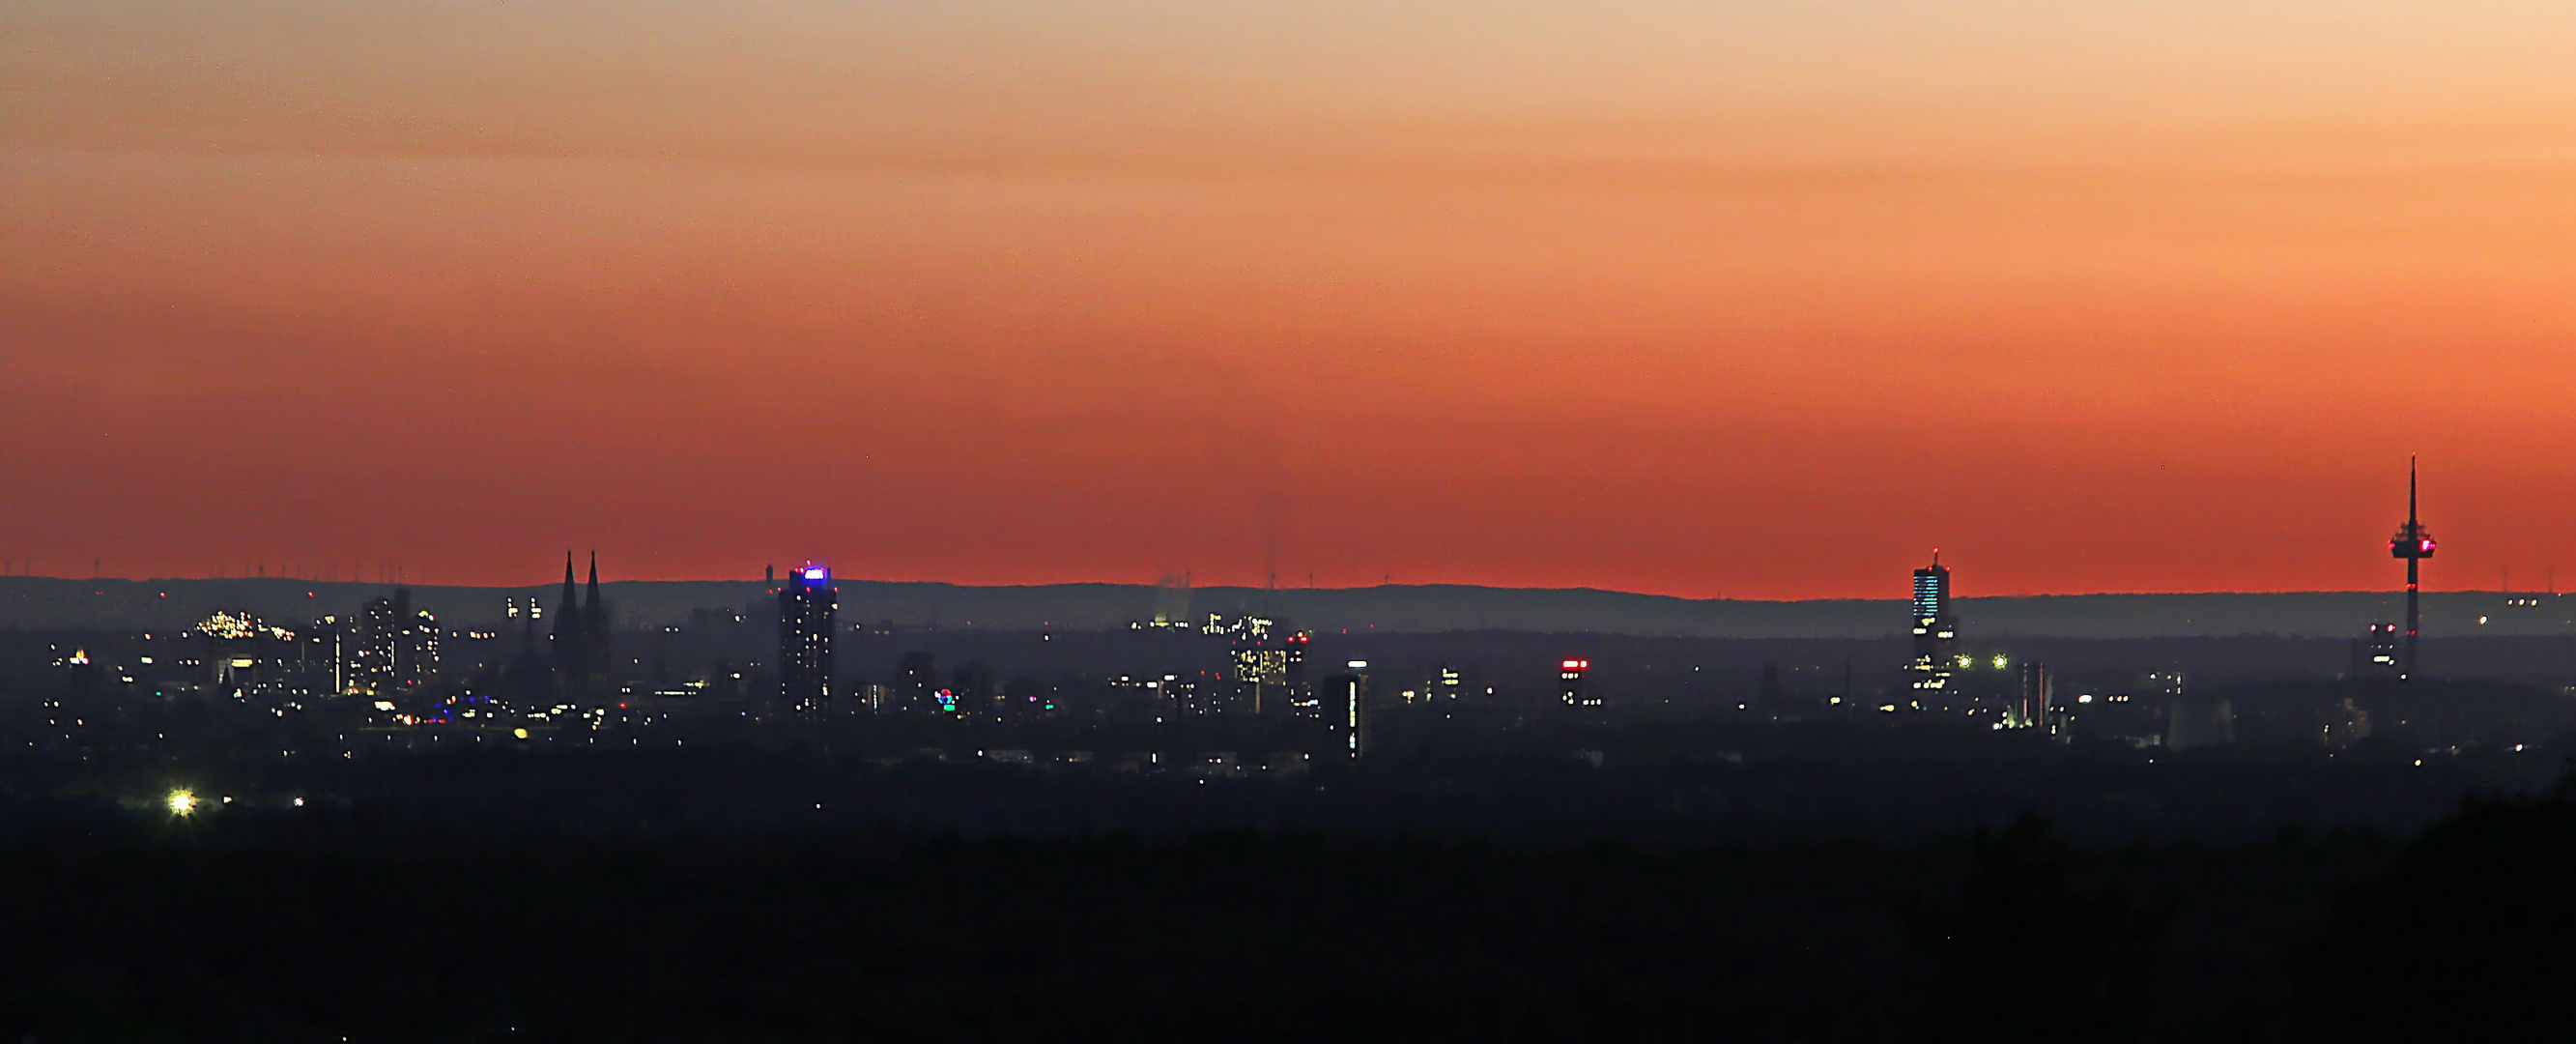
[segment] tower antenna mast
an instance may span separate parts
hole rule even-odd
[[[2419,598],[2421,561],[2435,554],[2437,544],[2419,520],[2417,467],[2414,455],[2410,455],[2409,482],[2409,518],[2390,541],[2391,556],[2407,561],[2405,640],[2400,680],[2411,680],[2417,671],[2420,621]]]

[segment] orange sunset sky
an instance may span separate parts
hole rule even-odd
[[[428,583],[545,583],[566,547],[599,548],[609,578],[732,578],[812,555],[851,577],[994,583],[1147,580],[1185,567],[1206,583],[1485,583],[1767,598],[1894,597],[1936,544],[1965,593],[2388,588],[2408,452],[2424,454],[2431,588],[2536,587],[2576,549],[2576,4],[2548,2],[1362,2],[808,3],[15,0],[0,25],[0,555],[63,575],[193,576],[397,562]]]

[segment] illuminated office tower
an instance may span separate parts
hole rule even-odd
[[[248,612],[217,612],[192,629],[208,643],[203,662],[211,667],[217,687],[238,696],[263,682],[280,679],[296,634],[263,622]]]
[[[389,694],[395,689],[395,647],[399,608],[407,608],[408,592],[398,590],[401,606],[393,597],[380,597],[364,603],[356,615],[357,639],[350,651],[350,665],[347,671],[351,692],[368,695]]]
[[[362,607],[356,621],[358,634],[347,675],[351,690],[372,695],[387,695],[417,691],[435,675],[439,653],[437,624],[429,611],[413,609],[409,588],[396,588],[390,596],[371,600]]]
[[[779,643],[778,666],[782,700],[789,713],[814,713],[828,708],[833,685],[833,644],[838,591],[830,585],[829,569],[809,562],[803,568],[791,569],[785,584],[779,588]]]
[[[1917,698],[1927,695],[1945,695],[1949,689],[1956,641],[1956,625],[1952,614],[1950,570],[1939,563],[1936,548],[1932,565],[1914,571],[1912,609],[1913,656],[1908,668],[1912,688]]]
[[[1274,713],[1295,700],[1292,670],[1296,679],[1302,682],[1307,638],[1303,633],[1282,635],[1275,620],[1246,616],[1243,625],[1235,629],[1231,652],[1233,681],[1245,709],[1255,714]]]
[[[1364,757],[1374,748],[1374,723],[1375,709],[1370,688],[1368,661],[1347,661],[1347,672],[1328,680],[1327,688],[1335,713],[1334,727],[1344,732],[1348,754],[1354,761]]]
[[[304,687],[307,691],[337,696],[349,694],[349,677],[347,671],[350,650],[346,648],[349,637],[345,623],[338,616],[324,616],[304,632],[301,657]]]

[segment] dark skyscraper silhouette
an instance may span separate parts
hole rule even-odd
[[[2409,518],[2392,538],[2389,545],[2392,556],[2406,561],[2406,607],[2400,680],[2411,680],[2417,671],[2420,615],[2419,610],[2420,562],[2434,554],[2437,544],[2418,518],[2416,465],[2414,458],[2410,456],[2409,483]]]
[[[927,651],[911,651],[903,654],[898,661],[895,690],[899,708],[905,711],[943,712],[948,708],[938,700],[937,663],[934,653]]]
[[[784,586],[779,589],[779,639],[778,668],[782,698],[789,713],[806,713],[826,709],[832,694],[833,666],[833,634],[835,627],[837,591],[831,587],[829,569],[809,562],[801,568],[791,569]]]

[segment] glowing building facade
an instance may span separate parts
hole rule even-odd
[[[1939,563],[1937,550],[1932,565],[1913,571],[1912,621],[1913,655],[1908,667],[1910,686],[1918,701],[1926,695],[1945,696],[1951,688],[1957,633],[1952,607],[1950,570]]]
[[[349,666],[343,673],[352,694],[383,696],[415,692],[428,683],[436,673],[439,657],[439,632],[435,618],[426,609],[414,609],[409,588],[397,588],[388,596],[371,600],[362,607],[355,622],[357,632]]]
[[[1245,709],[1255,714],[1276,713],[1285,708],[1294,713],[1311,703],[1306,697],[1308,671],[1304,660],[1311,637],[1303,632],[1286,632],[1278,621],[1248,616],[1227,632],[1231,634],[1231,675]]]
[[[203,662],[211,666],[216,687],[236,696],[262,685],[279,681],[294,658],[291,652],[296,648],[296,634],[268,624],[247,612],[217,612],[192,629],[209,643]]]
[[[789,713],[817,712],[827,708],[832,694],[834,671],[833,637],[836,624],[837,590],[832,587],[828,568],[811,563],[790,571],[785,584],[777,590],[779,602],[779,641],[778,664],[782,700]]]
[[[1354,760],[1362,759],[1373,750],[1375,709],[1371,693],[1368,661],[1355,660],[1347,662],[1347,671],[1329,680],[1326,686],[1337,720],[1332,723],[1336,729],[1344,732],[1348,756]]]

